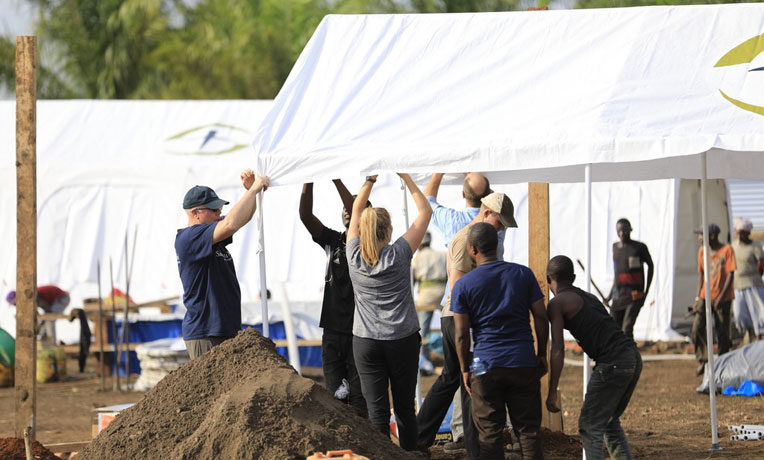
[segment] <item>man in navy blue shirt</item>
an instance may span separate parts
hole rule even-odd
[[[527,266],[497,260],[496,250],[498,240],[496,228],[486,223],[475,223],[469,231],[468,240],[470,257],[476,262],[477,267],[457,280],[451,294],[451,308],[455,315],[456,348],[465,385],[472,398],[472,417],[478,432],[481,460],[504,458],[502,432],[506,422],[506,407],[515,432],[519,439],[524,459],[543,459],[540,438],[541,408],[540,379],[547,371],[546,348],[549,329],[543,294],[533,273]],[[538,348],[536,354],[529,318],[529,311],[533,316]],[[470,327],[473,333],[474,351],[470,353]],[[471,371],[472,358],[482,368]]]
[[[222,206],[230,203],[219,198],[212,188],[196,185],[185,194],[183,207],[188,217],[188,226],[177,231],[175,243],[179,272],[184,291],[183,302],[187,311],[182,324],[182,332],[190,357],[194,359],[227,339],[236,335],[241,328],[241,295],[232,258],[226,247],[232,240],[232,235],[252,219],[256,208],[256,194],[267,188],[269,181],[266,176],[256,177],[250,169],[241,173],[242,184],[247,191],[225,217],[221,216]]]

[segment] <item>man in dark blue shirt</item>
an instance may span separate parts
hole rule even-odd
[[[187,311],[182,324],[182,332],[190,357],[194,359],[225,340],[236,335],[241,328],[241,295],[232,258],[226,247],[232,240],[232,235],[252,219],[256,208],[256,194],[267,188],[269,182],[266,176],[256,177],[250,169],[241,173],[242,184],[247,191],[226,216],[221,216],[222,206],[230,203],[219,198],[212,188],[196,185],[185,194],[183,207],[188,217],[188,226],[177,231],[175,243],[179,272],[184,291],[183,302]]]
[[[548,332],[548,321],[544,304],[544,296],[532,271],[527,267],[497,260],[496,251],[498,239],[496,229],[487,223],[475,223],[468,233],[469,252],[477,267],[459,279],[452,289],[451,308],[455,315],[456,348],[465,384],[472,397],[472,416],[478,432],[480,444],[480,459],[503,459],[502,431],[506,421],[506,406],[514,429],[519,438],[524,460],[543,458],[540,439],[541,410],[540,379],[547,371],[546,351]],[[538,347],[535,353],[528,311],[533,315]],[[474,337],[474,351],[470,352],[470,326]],[[470,366],[473,361],[476,365],[472,373]]]

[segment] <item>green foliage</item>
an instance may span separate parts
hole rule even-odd
[[[106,98],[182,99],[273,98],[281,87],[298,56],[325,14],[494,11],[515,9],[519,0],[27,0],[42,11],[37,25],[38,47],[44,65],[38,66],[38,98]],[[14,82],[14,43],[8,38],[0,37],[0,85],[12,90]]]
[[[625,7],[639,6],[660,5],[684,5],[707,4],[740,3],[739,2],[720,0],[577,0],[576,8],[602,8]],[[760,2],[764,0],[746,0],[750,2]]]

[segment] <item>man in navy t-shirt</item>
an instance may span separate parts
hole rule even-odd
[[[496,251],[498,238],[495,227],[485,223],[475,223],[468,234],[470,256],[478,266],[456,282],[451,293],[451,309],[455,313],[456,347],[465,384],[472,397],[472,416],[477,429],[480,443],[480,459],[504,459],[502,432],[506,422],[506,406],[514,429],[519,438],[524,460],[543,458],[539,435],[541,419],[540,379],[547,371],[546,351],[548,332],[548,321],[544,304],[544,296],[532,271],[527,267],[497,260]],[[538,353],[534,350],[529,311],[533,316],[536,335],[538,339]],[[474,352],[470,352],[470,327],[474,337]],[[476,366],[472,373],[473,355]]]
[[[185,194],[183,207],[188,216],[188,226],[177,231],[175,243],[179,272],[184,291],[183,302],[187,311],[182,324],[182,332],[190,357],[194,359],[225,340],[236,335],[241,328],[241,295],[232,258],[226,247],[232,240],[232,235],[252,219],[256,208],[256,194],[267,188],[269,182],[266,176],[256,177],[250,169],[241,173],[242,184],[247,191],[225,217],[221,216],[222,206],[230,203],[219,198],[212,188],[196,185]]]

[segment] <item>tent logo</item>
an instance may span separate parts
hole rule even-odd
[[[219,155],[231,153],[248,147],[253,136],[245,129],[230,125],[219,123],[211,123],[182,131],[165,139],[165,151],[170,154],[185,155]]]
[[[716,63],[714,67],[724,67],[742,64],[751,64],[758,55],[764,51],[764,34],[761,34],[745,41],[738,45],[728,52]],[[764,106],[755,105],[732,97],[720,89],[721,95],[734,105],[744,110],[755,113],[760,115],[764,115]],[[764,67],[758,67],[747,70],[748,72],[763,71]]]

